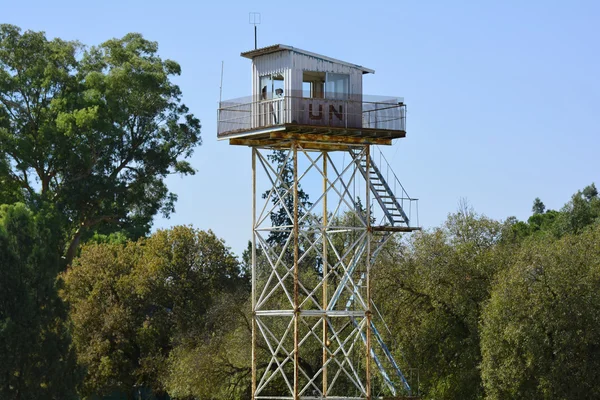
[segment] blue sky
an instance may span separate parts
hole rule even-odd
[[[280,1],[113,1],[28,1],[0,0],[0,22],[16,24],[24,29],[43,30],[50,37],[59,37],[91,45],[135,31],[159,43],[160,55],[180,62],[183,75],[176,79],[183,92],[185,102],[201,121],[203,142],[190,161],[199,172],[193,177],[169,177],[169,188],[180,196],[172,219],[156,218],[156,229],[184,223],[213,231],[240,255],[251,235],[250,150],[216,141],[216,113],[222,60],[225,66],[223,99],[247,96],[251,92],[250,61],[238,55],[253,48],[253,31],[247,20],[250,10],[262,13],[258,46],[283,43],[375,69],[376,74],[364,76],[364,94],[403,96],[408,106],[407,136],[385,151],[409,194],[420,199],[420,222],[426,229],[442,224],[448,213],[455,210],[460,199],[465,197],[476,211],[500,220],[512,215],[524,220],[530,215],[533,198],[540,197],[549,208],[559,209],[573,193],[594,181],[600,184],[598,162],[600,143],[600,2],[530,1],[445,2],[437,1]]]

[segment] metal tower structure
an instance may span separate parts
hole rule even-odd
[[[405,398],[413,392],[376,326],[372,298],[371,272],[378,254],[395,232],[408,232],[418,229],[411,220],[414,200],[407,195],[395,176],[375,165],[372,145],[390,145],[393,138],[405,137],[405,104],[397,99],[372,99],[362,95],[362,74],[372,70],[287,46],[277,45],[241,54],[253,60],[254,92],[252,98],[220,102],[218,138],[229,140],[230,144],[249,146],[252,150],[252,399],[346,399]]]

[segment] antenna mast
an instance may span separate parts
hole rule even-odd
[[[222,93],[223,79],[224,65],[224,61],[222,61],[221,75],[220,86],[220,91],[219,104],[221,104],[222,100]]]
[[[249,15],[249,24],[255,25],[254,26],[254,37],[255,49],[257,49],[257,25],[261,24],[261,14],[256,12],[250,12]]]

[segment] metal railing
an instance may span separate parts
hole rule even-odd
[[[414,198],[410,197],[381,150],[375,146],[371,148],[377,150],[373,151],[371,158],[377,160],[376,164],[379,169],[379,171],[384,178],[390,189],[394,194],[396,200],[407,215],[410,227],[420,227],[419,219],[418,198]],[[414,223],[416,219],[416,224]]]
[[[323,98],[316,98],[304,97],[299,93],[280,97],[266,96],[252,96],[220,102],[218,110],[218,138],[241,132],[288,124],[334,127],[352,129],[370,129],[392,131],[405,131],[406,109],[402,99],[377,96],[348,96],[341,98],[339,94],[324,93]]]

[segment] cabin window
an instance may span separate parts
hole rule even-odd
[[[260,77],[260,100],[266,100],[283,97],[284,93],[284,78],[282,74],[268,74]]]
[[[303,74],[302,97],[318,98],[339,99],[349,99],[349,74],[344,74],[330,73],[310,71],[304,71]]]
[[[349,75],[347,74],[327,73],[326,79],[325,88],[326,97],[333,99],[341,99],[346,100],[349,96]]]
[[[326,73],[322,72],[310,71],[303,71],[303,83],[302,87],[303,91],[302,97],[318,98],[324,98],[324,89],[326,78]]]

